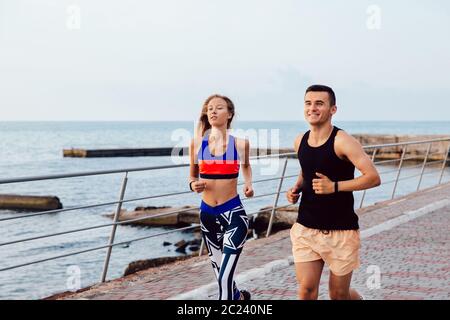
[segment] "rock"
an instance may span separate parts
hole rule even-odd
[[[197,256],[199,255],[200,245],[196,246],[198,245],[191,245],[193,246],[189,247],[189,250],[191,250],[191,254],[195,256]],[[205,246],[203,246],[202,253],[202,255],[206,255],[208,254],[207,247]]]
[[[187,211],[183,212],[178,215],[178,223],[187,225],[194,224],[194,223],[199,224],[200,222],[199,217],[199,213],[198,209],[194,209],[196,210]],[[188,206],[189,207],[182,207],[185,208],[193,208]]]
[[[180,247],[174,250],[176,251],[174,252],[183,253],[185,254],[186,253],[186,249],[187,245],[186,246]]]
[[[4,195],[0,195],[0,209],[16,210],[27,211],[45,211],[61,209],[64,208],[58,197],[54,196],[29,196],[10,194],[6,194]]]
[[[194,238],[199,240],[202,241],[202,233],[200,228],[195,228],[193,231]]]
[[[188,244],[197,246],[201,245],[202,240],[200,239],[195,239],[188,242],[190,243]]]
[[[159,226],[182,227],[188,226],[194,223],[199,223],[199,211],[194,206],[172,207],[163,206],[165,207],[138,207],[133,211],[121,210],[119,217],[120,222],[140,218],[149,217],[142,220],[125,223],[130,225],[147,226]],[[176,211],[182,210],[184,209],[187,211],[176,213],[172,213],[164,216],[152,217],[153,216]],[[115,213],[104,215],[110,218],[114,218]]]
[[[151,206],[143,207],[140,206],[135,208],[135,211],[140,211],[151,210],[160,209],[171,208],[168,206],[163,206],[159,207],[155,206]]]
[[[124,276],[126,276],[142,270],[143,270],[160,266],[166,264],[171,263],[176,261],[180,261],[190,257],[194,255],[188,255],[186,256],[168,257],[164,257],[146,260],[141,260],[130,263],[124,272]]]
[[[275,233],[278,231],[290,228],[297,220],[298,212],[298,207],[291,207],[277,210],[274,216],[271,233]],[[254,229],[258,236],[264,235],[266,234],[271,214],[271,210],[258,213],[254,219],[253,224]],[[265,210],[270,209],[273,207],[265,207],[260,210]]]
[[[200,248],[202,240],[200,239],[195,239],[188,241],[182,240],[178,242],[174,245],[177,249],[174,251],[182,253],[186,253],[186,248],[193,252],[198,252]],[[206,246],[204,246],[203,251],[206,255],[207,251]]]
[[[182,253],[186,253],[186,248],[189,244],[189,242],[184,241],[186,240],[182,240],[178,242],[174,245],[178,248],[174,251]]]
[[[182,240],[178,241],[178,242],[174,244],[177,248],[183,246],[187,244],[188,243],[184,240]]]

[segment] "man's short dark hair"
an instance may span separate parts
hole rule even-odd
[[[305,95],[309,92],[327,92],[329,96],[330,105],[333,106],[336,104],[336,99],[335,94],[331,87],[330,87],[323,85],[312,85],[306,89]]]

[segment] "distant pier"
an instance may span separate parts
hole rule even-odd
[[[83,149],[75,148],[63,150],[63,156],[66,157],[90,158],[101,157],[127,157],[156,156],[169,156],[173,155],[178,156],[188,156],[189,148],[187,147],[164,147],[160,148],[144,148],[104,149]],[[251,149],[251,155],[254,156],[268,154],[266,155],[275,154],[293,152],[293,149],[285,148],[283,149]]]
[[[80,148],[64,149],[63,152],[63,156],[66,157],[91,158],[100,157],[130,157],[153,156],[171,156],[174,148],[166,148],[134,148],[112,149],[78,149]],[[187,154],[188,150],[187,148],[179,148],[174,150],[175,154],[179,154],[182,152]]]
[[[159,156],[188,156],[188,147],[161,147],[159,148],[129,148],[107,149],[83,149],[79,148],[63,149],[63,157],[87,158],[104,157],[137,157],[148,156],[152,157]],[[442,138],[448,138],[448,136],[442,135],[395,135],[373,134],[354,134],[353,136],[364,146],[397,143],[402,142],[432,140]],[[416,145],[408,145],[405,156],[407,161],[411,161],[414,157],[413,161],[423,161],[427,153],[428,144],[420,144]],[[376,152],[375,156],[375,160],[392,160],[401,158],[403,146],[392,146]],[[428,156],[428,161],[439,160],[443,160],[448,149],[448,142],[436,142],[432,143]],[[291,153],[295,150],[292,148],[268,149],[254,148],[251,151],[251,156],[256,156],[276,154]],[[371,154],[374,150],[367,150],[367,154]],[[295,158],[294,154],[291,158]]]

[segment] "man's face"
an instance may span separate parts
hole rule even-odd
[[[304,107],[304,112],[305,120],[311,125],[318,125],[326,123],[331,120],[332,114],[336,113],[337,107],[330,105],[329,94],[326,92],[309,92],[305,94]]]

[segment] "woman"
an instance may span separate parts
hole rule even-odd
[[[235,138],[227,133],[235,114],[234,104],[229,98],[219,95],[213,95],[208,97],[203,105],[198,127],[197,137],[192,140],[190,147],[190,177],[189,186],[191,190],[202,194],[202,200],[200,208],[200,222],[204,242],[207,247],[212,264],[219,286],[219,300],[250,300],[250,293],[244,290],[238,290],[233,279],[236,266],[248,233],[248,219],[237,192],[238,175],[241,167],[245,182],[244,193],[246,197],[252,197],[254,193],[252,185],[252,172],[249,160],[249,154],[250,148],[248,140]]]

